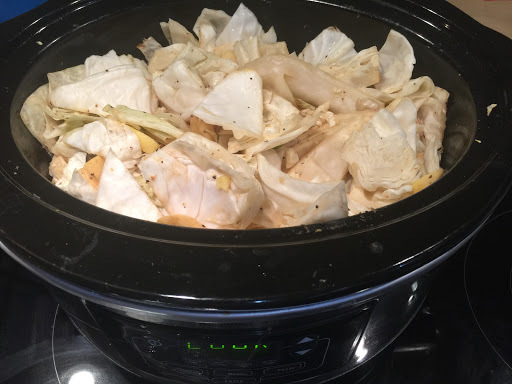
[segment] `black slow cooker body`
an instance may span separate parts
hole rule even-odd
[[[372,212],[332,222],[275,230],[233,231],[195,229],[165,226],[117,215],[79,201],[56,188],[48,179],[49,157],[20,121],[19,111],[27,96],[46,81],[46,74],[82,63],[91,54],[104,54],[111,49],[141,57],[135,46],[148,35],[165,42],[158,23],[172,17],[190,28],[204,6],[234,13],[239,1],[79,0],[67,3],[51,0],[35,10],[0,26],[0,34],[7,37],[0,43],[0,126],[3,134],[0,143],[0,245],[16,260],[48,282],[78,328],[105,354],[126,368],[157,381],[182,383],[217,382],[318,383],[350,370],[371,358],[391,341],[410,320],[426,294],[430,270],[461,246],[484,222],[510,187],[512,158],[512,69],[506,56],[512,51],[512,41],[482,26],[444,1],[378,0],[359,1],[253,0],[243,2],[256,13],[265,29],[274,24],[279,38],[297,52],[324,28],[334,24],[355,41],[357,50],[382,45],[391,27],[404,34],[414,47],[417,61],[414,76],[427,75],[450,93],[442,166],[447,172],[436,184],[400,202]],[[498,104],[488,115],[489,104]]]
[[[121,301],[107,305],[84,300],[71,293],[52,287],[54,295],[77,329],[106,356],[125,369],[151,382],[167,384],[236,383],[263,383],[276,384],[299,383],[321,384],[343,375],[347,383],[355,382],[372,373],[373,365],[367,362],[389,345],[414,317],[424,300],[432,277],[432,273],[418,273],[394,285],[392,289],[365,297],[353,297],[349,300],[318,303],[295,313],[292,308],[284,308],[268,313],[248,312],[243,315],[226,313],[216,318],[210,318],[202,313],[177,313],[171,310],[164,314],[153,308],[126,306]]]

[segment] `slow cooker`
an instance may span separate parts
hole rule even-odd
[[[87,56],[114,50],[139,56],[135,46],[148,35],[164,42],[158,23],[172,17],[190,28],[204,6],[233,13],[239,1],[127,0],[78,0],[67,3],[51,0],[29,13],[0,27],[2,33],[0,69],[0,149],[0,245],[12,258],[46,281],[74,324],[92,344],[120,366],[145,379],[156,383],[323,383],[357,369],[385,348],[411,321],[425,297],[434,268],[464,244],[481,227],[510,187],[512,172],[512,71],[508,60],[512,41],[486,28],[443,1],[379,0],[358,1],[254,0],[244,2],[267,28],[274,24],[279,37],[297,51],[324,28],[334,24],[352,38],[358,47],[381,46],[391,28],[403,33],[414,47],[417,63],[413,76],[427,75],[450,93],[442,166],[447,172],[436,184],[400,202],[378,210],[332,222],[274,230],[227,231],[171,227],[121,216],[84,203],[55,188],[48,179],[49,157],[20,121],[19,112],[25,98],[46,80],[46,74],[82,63]],[[498,105],[488,114],[487,106]]]

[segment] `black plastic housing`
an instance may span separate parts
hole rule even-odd
[[[375,0],[315,1],[245,1],[266,29],[274,24],[279,38],[288,42],[290,50],[300,51],[304,44],[329,25],[336,25],[355,41],[357,49],[382,45],[391,27],[403,33],[414,47],[417,60],[414,76],[427,75],[451,93],[442,165],[447,171],[444,177],[426,190],[391,206],[350,218],[321,224],[273,230],[230,231],[171,227],[124,217],[84,203],[59,190],[48,181],[47,167],[50,158],[25,128],[19,116],[20,109],[27,96],[46,81],[46,74],[81,63],[91,54],[103,54],[111,49],[141,57],[135,46],[149,35],[165,42],[158,23],[172,17],[190,29],[203,6],[234,12],[239,1],[213,1],[101,0],[64,3],[51,0],[29,14],[0,25],[0,35],[8,37],[1,42],[0,56],[0,237],[2,245],[20,262],[35,272],[65,283],[70,291],[80,286],[82,296],[88,292],[157,307],[235,311],[286,307],[338,298],[393,281],[450,251],[474,232],[491,213],[508,189],[511,181],[512,149],[512,69],[507,55],[512,51],[512,41],[484,27],[444,1]],[[494,103],[498,105],[488,117],[487,106]]]

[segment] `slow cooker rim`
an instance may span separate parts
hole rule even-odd
[[[415,201],[415,198],[417,203],[424,200],[423,197],[425,197],[428,195],[424,194],[421,196],[415,197],[414,195],[407,203],[406,201],[398,203],[391,207],[385,208],[374,213],[371,215],[385,216],[391,210],[401,210],[405,208],[411,204],[411,201]],[[9,183],[13,182],[16,183],[16,178],[12,176],[12,171],[9,166],[9,165],[4,163],[0,166],[4,170],[1,172],[5,178],[3,181]],[[300,235],[304,236],[305,241],[311,242],[312,238],[316,236],[321,236],[315,233],[316,229],[320,229],[323,224],[319,226],[310,226],[310,232],[309,236],[305,236],[302,232]],[[439,195],[441,190],[439,185],[435,185],[430,188],[429,194],[432,193]],[[139,222],[132,219],[126,218],[124,219],[116,218],[116,221],[127,222],[131,221],[137,223]],[[62,198],[67,199],[71,199],[76,200],[69,196],[62,197],[60,194],[64,194],[58,190],[57,197],[58,199]],[[503,187],[503,185],[507,184],[507,180],[502,180],[503,184],[500,190],[504,194],[503,190],[507,189],[509,187]],[[510,158],[504,158],[502,159],[505,163],[510,165]],[[467,183],[463,186],[469,185],[473,183],[474,179],[470,179],[472,180],[467,180]],[[485,171],[486,167],[482,167],[479,172],[475,172],[478,174]],[[41,202],[41,200],[36,197],[32,197],[32,200]],[[416,215],[418,212],[412,212],[407,215]],[[59,209],[54,207],[49,209],[55,211]],[[229,235],[237,235],[229,230]],[[482,117],[482,112],[478,111],[480,117]],[[505,179],[509,179],[511,175],[507,175]],[[499,198],[499,196],[494,195],[494,199]],[[413,268],[412,265],[414,263],[410,263],[410,268]],[[381,225],[386,225],[389,223],[385,222]],[[178,236],[183,232],[178,231]],[[17,196],[18,200],[19,199],[24,197]],[[321,241],[326,240],[323,238],[318,240]],[[362,230],[367,232],[369,230],[368,227],[366,230]],[[220,247],[225,246],[225,244],[221,244]],[[414,4],[414,6],[418,7],[418,4]],[[478,25],[476,22],[472,21],[474,24]],[[277,246],[281,246],[284,244],[278,244]],[[439,200],[436,200],[432,203],[435,203]],[[251,244],[247,246],[252,246],[255,244]],[[217,236],[212,234],[212,238],[213,237]],[[468,19],[468,16],[463,15]],[[66,270],[61,272],[66,273]],[[46,201],[42,203],[47,204]],[[4,231],[3,236],[6,235]],[[405,267],[405,260],[403,266]],[[349,219],[344,222],[350,221]],[[406,3],[410,3],[408,0]],[[331,4],[330,2],[325,4]],[[483,28],[481,25],[479,28]],[[463,188],[460,185],[459,188]],[[78,202],[82,204],[86,203]],[[447,177],[448,180],[449,173]],[[407,268],[404,268],[405,271]],[[63,219],[64,221],[67,219]],[[339,226],[337,229],[339,230]],[[448,199],[448,197],[445,198]],[[486,164],[489,165],[491,164]],[[4,187],[7,188],[9,187]],[[155,225],[157,224],[152,224]],[[270,244],[265,244],[268,245]]]
[[[174,308],[163,303],[149,302],[142,302],[119,296],[102,293],[82,287],[53,275],[34,265],[26,262],[0,240],[0,248],[21,265],[49,284],[68,293],[90,302],[106,307],[118,313],[142,314],[143,319],[147,320],[150,313],[158,320],[153,322],[173,321],[215,323],[235,323],[286,319],[298,317],[313,313],[318,313],[335,309],[360,306],[372,300],[398,286],[411,282],[420,276],[431,271],[468,243],[473,236],[486,224],[487,218],[483,223],[456,246],[433,260],[408,273],[388,282],[337,298],[313,303],[283,307],[259,309],[239,309],[225,310],[213,308]]]
[[[348,229],[346,236],[358,232],[365,232],[370,229],[359,226],[365,222],[376,212],[386,215],[391,210],[398,211],[401,204],[408,203],[419,199],[416,194],[405,200],[400,201],[390,206],[383,207],[376,211],[367,212],[356,216],[324,223],[277,229],[258,229],[249,231],[243,230],[208,230],[189,228],[185,229],[195,234],[193,244],[197,244],[197,238],[208,247],[215,246],[224,247],[233,245],[233,238],[239,240],[235,247],[251,247],[258,246],[262,236],[267,237],[281,233],[283,238],[299,234],[300,238],[294,237],[299,241],[321,241],[326,238],[325,233],[331,229],[331,237],[343,236],[346,232],[340,233],[340,229],[347,228],[352,225],[353,230]],[[42,200],[40,195],[25,190],[26,195],[46,205],[48,208],[67,216],[67,218],[101,229],[120,233],[149,240],[181,243],[183,235],[182,227],[174,227],[173,231],[178,231],[174,239],[168,237],[171,233],[170,229],[166,236],[148,236],[137,231],[137,227],[147,226],[154,232],[163,234],[160,224],[145,222],[135,219],[109,212],[105,214],[104,210],[90,205],[70,196],[52,185],[46,178],[42,177],[51,188],[55,195],[54,201],[59,201],[53,207],[51,202]],[[44,16],[40,17],[22,32],[17,35],[14,40],[21,40],[20,44],[27,44],[23,36],[31,33],[32,29],[39,28],[38,23],[44,21],[46,17],[54,15],[58,11],[52,8],[58,5],[48,0],[50,11],[45,11]],[[392,221],[399,221],[411,215],[419,214],[441,200],[430,200],[426,207],[416,203],[413,210],[407,208],[408,213],[394,217]],[[4,169],[3,176],[21,190],[26,188],[16,180],[20,176],[13,177],[13,172],[9,172],[5,157],[0,164],[0,168]],[[455,20],[450,20],[442,15],[433,11],[423,4],[416,3],[410,0],[401,0],[412,7],[421,8],[442,18],[461,29]],[[497,33],[489,30],[453,6],[448,4],[448,8],[453,12],[458,12],[458,17],[477,26],[482,30],[487,29],[487,32]],[[76,211],[75,206],[78,206],[78,211],[86,212],[88,206],[97,212],[94,217],[100,217],[102,223],[98,223],[92,220],[71,212]],[[101,224],[111,220],[102,218],[111,215],[118,216],[117,221],[123,221],[122,225],[123,229],[118,229],[110,225]],[[336,0],[328,1],[306,0],[305,1],[334,6],[342,8],[342,4]],[[453,189],[446,188],[447,193],[440,199],[448,199],[449,195],[457,192]],[[426,191],[422,191],[423,196],[440,186],[437,182]],[[61,7],[60,11],[76,6],[79,1]],[[242,245],[240,240],[249,236],[249,243]],[[228,235],[228,243],[218,243],[218,239],[223,239]],[[472,148],[468,146],[465,153],[459,161],[463,159]],[[483,118],[481,111],[477,111],[479,120]],[[253,233],[259,235],[254,240],[250,240]],[[390,3],[395,9],[401,9],[396,4]],[[279,246],[290,241],[275,244],[274,239],[272,243]],[[100,3],[104,0],[96,0],[91,3]],[[349,6],[345,6],[348,11],[353,9]],[[449,178],[450,170],[444,178]],[[478,170],[473,173],[478,174],[482,170]],[[464,188],[460,184],[457,189]],[[60,205],[64,202],[64,210]],[[273,244],[265,244],[265,246],[273,246]]]

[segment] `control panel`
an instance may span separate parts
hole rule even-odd
[[[311,322],[297,320],[291,327],[255,329],[233,329],[228,325],[211,329],[202,327],[190,328],[155,325],[125,318],[110,317],[103,319],[109,322],[109,342],[130,366],[167,380],[171,383],[189,384],[204,383],[242,384],[246,383],[283,384],[296,382],[305,378],[313,377],[339,369],[349,361],[366,326],[371,310],[365,307],[355,313],[325,318],[321,321]]]
[[[188,378],[193,377],[198,381],[209,380],[215,383],[255,383],[278,377],[293,375],[317,369],[323,365],[330,342],[330,338],[322,338],[315,334],[303,334],[302,336],[284,337],[275,338],[267,336],[248,338],[233,336],[208,336],[204,335],[167,337],[155,335],[145,335],[132,337],[132,342],[136,347],[144,361],[161,375],[169,377],[179,376]]]

